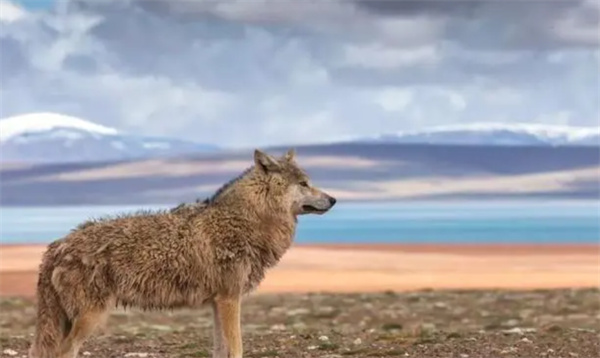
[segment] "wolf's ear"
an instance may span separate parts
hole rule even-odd
[[[254,160],[256,165],[261,171],[265,172],[271,172],[279,170],[280,167],[276,159],[265,153],[255,148],[254,155]]]
[[[294,161],[296,153],[294,148],[291,148],[291,150],[290,148],[286,154],[284,154],[283,159],[288,162]]]

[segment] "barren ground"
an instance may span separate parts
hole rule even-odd
[[[600,291],[596,289],[565,289],[561,290],[508,291],[504,290],[421,291],[402,293],[387,292],[364,294],[355,293],[337,294],[262,294],[248,297],[243,304],[243,318],[245,354],[246,358],[269,357],[313,358],[320,357],[485,357],[600,357]],[[81,357],[152,357],[157,358],[210,357],[211,347],[212,317],[209,309],[158,312],[114,311],[105,330],[87,342],[82,349]],[[24,357],[29,346],[34,324],[34,301],[22,298],[0,298],[0,335],[1,357]]]

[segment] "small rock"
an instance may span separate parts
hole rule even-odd
[[[465,353],[459,355],[461,356],[459,357],[463,358],[467,358],[470,356],[467,354],[463,354]]]
[[[83,351],[85,352],[82,352],[82,355],[86,356],[90,356],[91,354],[91,353],[87,351]]]
[[[291,310],[286,313],[286,315],[291,316],[304,315],[309,313],[310,312],[308,309],[304,308],[299,308],[297,309]]]
[[[456,332],[451,332],[446,335],[447,340],[448,339],[459,338],[461,336],[460,333]]]
[[[501,351],[500,350],[500,354],[504,355],[516,352],[518,350],[514,347],[510,347],[507,349],[505,349]]]
[[[568,318],[574,320],[584,320],[589,318],[589,315],[584,313],[575,313],[567,315]]]
[[[518,327],[514,327],[514,328],[503,330],[502,332],[506,334],[522,334],[524,333],[522,329]]]
[[[434,331],[436,328],[435,324],[431,323],[424,323],[421,325],[421,329],[424,331]]]
[[[154,324],[155,325],[150,325],[149,328],[160,331],[167,332],[174,331],[174,329],[173,327],[168,325],[164,325]]]
[[[244,326],[246,331],[254,331],[261,330],[265,328],[263,325],[249,323]]]
[[[555,352],[554,350],[550,348],[550,350],[549,348],[546,352],[550,354],[552,353],[556,353]]]
[[[505,322],[504,321],[504,325],[508,327],[514,327],[518,325],[519,324],[519,320],[515,319],[511,319]]]
[[[276,324],[272,326],[271,325],[270,330],[275,331],[282,331],[286,329],[285,325],[281,324]]]
[[[292,326],[294,330],[303,330],[307,328],[307,325],[305,323],[301,322],[298,322],[294,323],[293,326]]]
[[[521,339],[521,342],[526,343],[531,343],[533,342],[526,337],[525,337]]]
[[[310,350],[314,350],[318,348],[317,346],[311,345],[312,346],[308,346],[307,349]]]
[[[280,314],[286,311],[285,308],[277,306],[271,308],[269,313],[273,314],[274,315]]]
[[[332,313],[334,310],[334,308],[330,306],[323,306],[318,309],[319,313]]]
[[[358,345],[360,345],[362,342],[361,338],[358,338],[354,340],[353,343],[353,344]]]
[[[18,354],[19,353],[11,349],[5,349],[4,351],[3,349],[3,354],[6,355],[10,356],[14,356]]]
[[[524,309],[519,311],[519,317],[522,318],[526,318],[531,316],[534,312],[534,310],[530,309]]]
[[[434,307],[439,308],[446,308],[447,306],[448,305],[444,302],[435,302],[434,305]]]
[[[514,328],[503,330],[502,332],[506,334],[519,334],[521,335],[525,333],[531,333],[536,332],[536,329],[534,328],[526,328],[514,327]]]
[[[318,338],[320,341],[328,341],[329,339],[327,336],[323,335]]]
[[[548,332],[559,332],[563,331],[563,328],[561,326],[554,324],[548,326],[544,329]]]
[[[135,357],[144,358],[149,356],[149,354],[145,352],[130,352],[132,353],[127,353],[126,352],[125,357]]]
[[[568,355],[571,357],[575,357],[573,358],[579,357],[579,354],[573,352],[569,352]]]

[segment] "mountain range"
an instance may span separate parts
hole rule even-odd
[[[72,162],[91,162],[125,160],[159,157],[175,157],[188,154],[213,153],[225,149],[214,144],[196,142],[171,138],[143,136],[128,133],[79,118],[55,113],[31,113],[11,117],[0,120],[0,139],[1,161],[6,162],[59,163]],[[352,143],[377,144],[467,145],[502,146],[600,146],[600,128],[528,124],[483,123],[426,128],[421,130],[386,134],[373,137],[360,137],[349,141]]]
[[[530,125],[492,125],[488,124],[437,128],[385,135],[373,138],[359,138],[346,142],[298,145],[299,161],[317,183],[344,200],[391,200],[425,198],[439,199],[540,197],[549,198],[597,199],[599,194],[600,156],[597,129]],[[51,113],[34,113],[0,120],[0,148],[3,162],[0,166],[0,205],[80,205],[154,203],[175,203],[207,195],[253,163],[251,148],[234,151],[224,147],[181,140],[134,135],[78,118]],[[263,148],[274,154],[282,153],[289,148],[283,147]]]
[[[403,132],[392,134],[385,134],[372,138],[363,139],[368,142],[395,143],[461,145],[518,145],[563,146],[570,145],[579,146],[600,145],[600,127],[580,127],[522,123],[512,124],[508,123],[473,123],[426,128],[422,130]]]

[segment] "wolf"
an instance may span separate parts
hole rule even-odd
[[[259,286],[268,269],[276,265],[294,241],[298,215],[327,213],[336,203],[335,198],[312,185],[309,176],[297,163],[293,148],[278,158],[256,149],[253,165],[219,189],[209,198],[191,205],[183,204],[171,210],[145,211],[102,218],[82,223],[65,236],[49,244],[42,258],[37,285],[37,311],[35,333],[29,352],[29,358],[74,358],[83,344],[106,319],[114,307],[135,307],[145,310],[172,309],[186,307],[211,306],[213,313],[213,358],[243,358],[240,315],[242,298]]]

